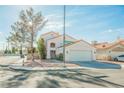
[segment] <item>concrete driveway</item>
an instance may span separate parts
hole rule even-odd
[[[104,62],[94,61],[86,61],[82,62],[70,62],[78,65],[80,65],[82,67],[86,67],[100,69],[121,69],[121,65],[119,64],[106,63],[103,61]]]

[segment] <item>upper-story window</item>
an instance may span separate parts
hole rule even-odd
[[[50,46],[52,48],[56,47],[55,46],[55,43],[51,43]]]

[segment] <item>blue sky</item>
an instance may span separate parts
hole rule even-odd
[[[78,39],[83,39],[89,42],[96,40],[97,41],[102,42],[106,41],[110,42],[114,41],[118,37],[124,38],[124,6],[82,6],[84,5],[80,6],[79,5],[77,6],[66,6],[66,33]],[[19,12],[23,9],[28,9],[29,7],[33,7],[37,12],[40,11],[41,11],[43,16],[48,19],[48,22],[46,27],[40,31],[39,30],[38,36],[43,33],[45,32],[54,31],[62,33],[63,29],[63,6],[0,6],[0,41],[1,45],[7,40],[4,38],[8,36],[10,31],[11,31],[11,24],[12,24],[18,20]]]

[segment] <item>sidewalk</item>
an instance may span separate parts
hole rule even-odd
[[[11,65],[18,66],[22,66],[22,61],[24,60],[19,57],[21,56],[3,56],[1,57],[0,58],[0,65],[7,66]]]

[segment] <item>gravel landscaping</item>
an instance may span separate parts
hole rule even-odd
[[[67,63],[64,65],[65,64],[61,61],[53,60],[35,60],[32,64],[31,60],[27,60],[27,62],[25,62],[25,67],[33,67],[31,66],[36,67],[64,67],[62,66],[71,67],[81,67],[77,64],[69,63]]]

